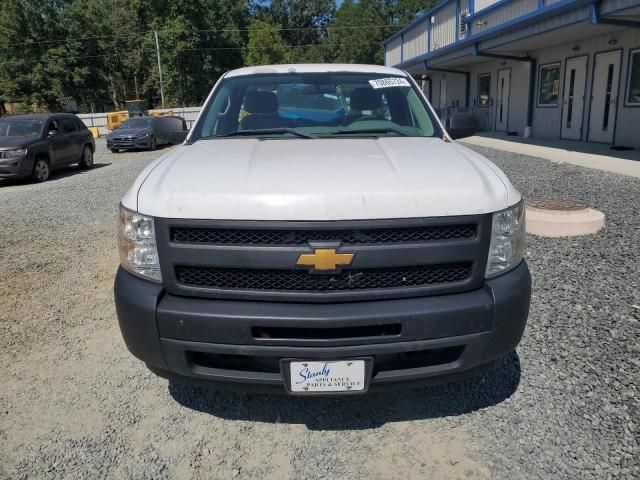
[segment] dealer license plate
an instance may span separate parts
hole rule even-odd
[[[291,361],[289,370],[291,391],[302,393],[325,392],[346,392],[363,391],[365,387],[365,360],[347,360],[343,361]]]

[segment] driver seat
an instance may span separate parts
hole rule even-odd
[[[275,128],[279,128],[283,126],[282,120],[278,113],[278,100],[275,93],[268,91],[254,91],[249,93],[245,96],[244,103],[244,110],[250,114],[240,121],[240,130],[268,129]]]
[[[351,92],[350,101],[350,109],[349,113],[345,118],[345,123],[348,125],[363,117],[363,111],[374,111],[373,115],[367,117],[371,120],[384,120],[384,118],[378,111],[382,106],[382,94],[378,91],[369,86],[370,87],[360,87],[356,88]]]

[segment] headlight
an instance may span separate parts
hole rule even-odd
[[[25,156],[27,152],[27,148],[18,148],[20,149],[16,149],[0,151],[0,158],[4,158],[4,159],[20,157]]]
[[[525,226],[525,209],[524,202],[522,199],[519,203],[506,210],[499,212],[493,214],[490,248],[485,275],[486,279],[508,271],[518,266],[522,259],[524,254],[525,240],[526,231]]]
[[[125,269],[135,275],[157,282],[162,282],[162,277],[160,271],[153,218],[143,215],[120,206],[118,226],[118,242],[121,266]]]

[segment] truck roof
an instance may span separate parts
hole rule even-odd
[[[406,76],[406,73],[401,70],[394,68],[376,65],[352,64],[285,64],[281,65],[269,65],[246,67],[230,71],[225,76],[226,78],[239,76],[259,74],[275,74],[298,73],[323,73],[338,72],[361,73],[372,73],[386,75],[399,75]]]

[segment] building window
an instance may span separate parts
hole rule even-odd
[[[640,106],[640,49],[635,49],[630,52],[629,67],[629,71],[627,83],[627,90],[626,105],[633,106]]]
[[[538,107],[557,107],[558,105],[560,70],[560,63],[556,63],[554,64],[544,65],[540,67],[540,70],[538,86]]]
[[[478,76],[478,107],[486,107],[490,106],[490,92],[491,74],[482,74]]]

